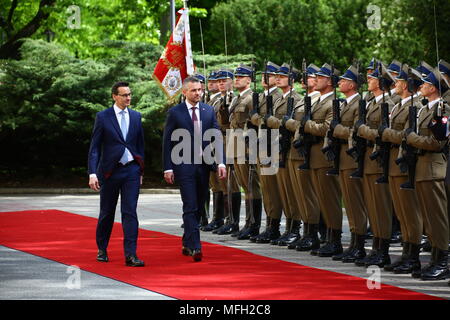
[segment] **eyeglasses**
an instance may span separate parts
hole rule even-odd
[[[119,96],[127,98],[125,97],[131,97],[132,94],[130,93],[126,94],[116,94]]]

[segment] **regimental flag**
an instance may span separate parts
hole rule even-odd
[[[158,62],[153,73],[152,78],[157,81],[169,100],[173,100],[181,92],[183,79],[195,73],[192,55],[189,22],[189,15],[187,7],[177,11],[177,21],[176,26]]]

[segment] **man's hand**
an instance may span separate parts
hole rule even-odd
[[[142,187],[143,180],[143,176],[140,176],[140,184]]]
[[[174,173],[172,172],[168,172],[164,173],[164,178],[167,183],[172,184],[174,183]]]
[[[99,182],[97,177],[90,177],[89,180],[89,186],[92,190],[97,191],[101,190],[100,189]]]
[[[227,172],[226,167],[218,167],[218,171],[217,172],[219,179],[225,179],[227,176]]]

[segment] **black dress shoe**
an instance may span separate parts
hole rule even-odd
[[[201,261],[203,256],[202,253],[201,249],[194,249],[193,251],[192,249],[192,254],[191,254],[192,256],[194,261],[197,262]]]
[[[107,252],[103,250],[98,250],[97,261],[102,262],[108,262],[108,259]]]
[[[144,266],[144,262],[143,261],[138,259],[136,255],[133,255],[126,257],[125,264],[126,262],[126,266],[137,267],[142,267]]]
[[[192,250],[190,248],[186,247],[183,246],[182,249],[182,254],[186,256],[191,256],[192,254]]]

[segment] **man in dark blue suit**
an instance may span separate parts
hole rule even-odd
[[[163,146],[164,179],[172,185],[175,181],[179,184],[183,207],[183,213],[184,233],[182,241],[182,253],[193,257],[194,261],[201,261],[202,256],[199,227],[199,221],[201,210],[207,196],[209,183],[209,174],[211,170],[216,170],[220,179],[225,179],[226,171],[223,150],[223,139],[217,123],[213,107],[200,102],[203,93],[200,81],[194,77],[187,77],[183,83],[183,93],[186,98],[185,102],[177,105],[168,110],[164,131]]]
[[[112,97],[115,103],[112,107],[97,113],[88,158],[89,184],[90,188],[96,191],[100,191],[100,211],[96,233],[96,238],[98,249],[97,261],[108,262],[107,248],[113,226],[117,202],[120,192],[121,200],[122,225],[124,236],[123,241],[126,265],[135,267],[144,266],[144,262],[138,259],[136,251],[138,232],[137,204],[144,168],[144,137],[140,113],[128,108],[131,102],[131,92],[127,82],[117,82],[112,88]]]

